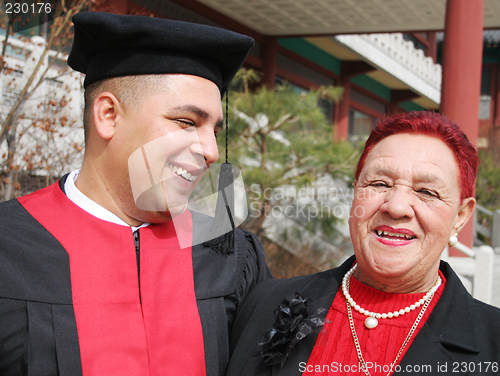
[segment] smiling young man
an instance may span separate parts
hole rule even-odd
[[[235,247],[224,253],[211,249],[209,244],[198,239],[211,228],[211,218],[186,209],[191,195],[209,168],[218,158],[216,137],[222,128],[221,98],[254,42],[251,38],[212,27],[138,16],[120,16],[103,13],[81,13],[74,17],[75,39],[68,63],[73,69],[86,74],[84,119],[86,147],[82,168],[63,177],[60,182],[27,196],[2,204],[0,208],[0,375],[75,376],[224,375],[228,360],[228,336],[238,307],[253,286],[270,275],[261,245],[253,234],[235,229]]]
[[[93,114],[86,119],[90,122],[85,159],[81,170],[75,183],[82,193],[103,207],[114,213],[129,225],[136,226],[145,222],[152,223],[164,222],[176,216],[186,208],[181,203],[186,203],[196,184],[210,165],[219,159],[216,138],[222,127],[222,113],[219,88],[211,81],[198,76],[181,74],[164,75],[137,76],[107,79],[109,85],[96,83],[99,87],[86,99],[93,109]],[[140,210],[130,188],[131,174],[137,169],[131,169],[129,160],[133,152],[147,144],[147,150],[152,152],[149,157],[151,163],[158,162],[169,167],[160,171],[164,175],[170,172],[170,176],[162,176],[161,180],[167,180],[167,194],[170,210]],[[134,96],[129,99],[124,91],[134,92]],[[151,205],[150,209],[157,209],[157,205]],[[173,171],[182,171],[184,176]],[[112,87],[123,88],[113,91]]]

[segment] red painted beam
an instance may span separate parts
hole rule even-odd
[[[394,89],[392,90],[391,91],[391,102],[398,103],[415,99],[420,97],[421,96],[415,93],[411,90],[403,89]]]
[[[341,75],[351,78],[357,76],[365,74],[376,71],[376,68],[363,61],[341,61]]]

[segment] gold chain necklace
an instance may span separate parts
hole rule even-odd
[[[412,326],[410,330],[398,352],[395,359],[391,364],[389,371],[386,376],[389,376],[393,370],[393,368],[411,338],[423,316],[433,297],[435,293],[433,293],[428,300],[426,300],[420,312]],[[361,349],[357,335],[355,330],[351,307],[348,301],[346,300],[347,311],[348,315],[350,328],[353,338],[356,349],[357,355],[361,365],[362,369],[366,376],[371,376],[368,370],[368,368],[362,354]],[[349,279],[347,282],[347,287],[349,287]]]
[[[345,275],[342,281],[342,291],[345,297],[345,298],[354,309],[367,317],[364,323],[366,328],[371,329],[377,327],[379,319],[393,318],[401,316],[418,308],[433,296],[443,281],[439,276],[434,285],[425,295],[425,296],[409,306],[393,312],[381,313],[372,312],[361,307],[354,301],[349,292],[349,284],[350,278],[354,273],[358,264],[356,263]]]

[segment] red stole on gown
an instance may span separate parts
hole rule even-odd
[[[101,220],[84,211],[68,199],[58,185],[54,184],[44,189],[18,199],[24,208],[58,240],[69,254],[73,305],[78,333],[83,376],[129,376],[205,375],[204,343],[202,329],[195,296],[191,247],[180,249],[173,222],[140,228],[140,285],[138,279],[137,262],[133,234],[130,228]],[[192,237],[192,220],[190,211],[186,211],[181,217],[184,223],[182,236]]]

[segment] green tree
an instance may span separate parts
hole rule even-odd
[[[479,158],[481,161],[477,175],[476,188],[476,199],[479,204],[490,210],[495,210],[500,209],[500,163],[496,161],[493,152],[486,150],[479,150]]]
[[[480,150],[479,155],[481,162],[479,167],[476,185],[476,198],[478,203],[489,210],[493,210],[500,209],[500,162],[495,160],[493,152],[485,150]]]
[[[231,91],[230,130],[229,136],[231,141],[229,151],[230,161],[241,167],[250,202],[250,214],[243,226],[261,236],[263,230],[262,225],[274,207],[286,202],[292,206],[294,202],[276,191],[284,192],[289,188],[297,189],[314,186],[318,180],[327,176],[352,182],[353,169],[360,152],[347,141],[333,143],[331,137],[331,124],[318,104],[321,99],[336,103],[342,95],[342,87],[323,87],[308,91],[301,91],[288,85],[278,85],[274,90],[262,86],[252,91],[260,77],[255,71],[242,69],[237,76],[235,83],[241,91]],[[334,231],[334,224],[338,220],[334,215],[308,220],[294,219],[300,222],[301,228],[328,238]],[[312,197],[306,205],[313,206],[318,197]],[[225,137],[220,137],[221,147]],[[291,235],[284,232],[283,237]]]
[[[500,162],[495,157],[495,153],[491,150],[480,150],[479,155],[481,163],[479,167],[476,183],[476,197],[477,203],[492,212],[496,210],[500,209]],[[492,228],[492,217],[487,215],[481,211],[477,211],[477,221],[483,226],[490,229]],[[491,240],[481,234],[479,234],[479,239],[487,244],[491,244]]]

